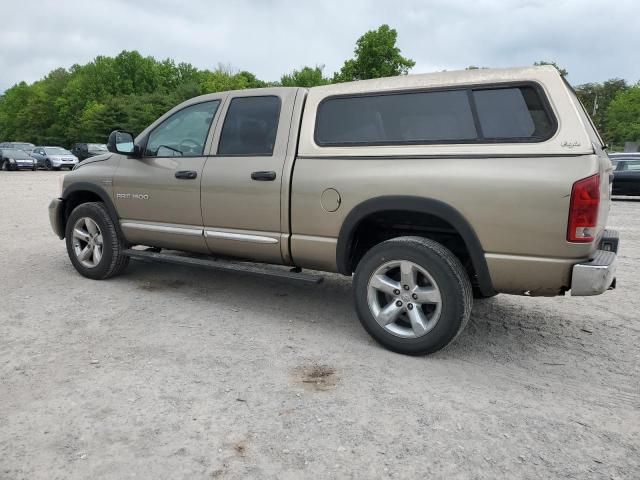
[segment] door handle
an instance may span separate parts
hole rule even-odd
[[[252,180],[261,181],[274,181],[276,178],[276,172],[272,171],[257,171],[251,173],[251,178]]]
[[[193,179],[197,178],[197,172],[195,171],[191,171],[186,170],[182,171],[177,171],[175,174],[175,178],[180,179]]]

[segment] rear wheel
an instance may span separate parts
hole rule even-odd
[[[73,265],[80,274],[86,277],[94,279],[106,279],[121,273],[128,264],[129,258],[121,254],[126,247],[124,240],[119,236],[115,225],[104,205],[98,202],[83,203],[75,208],[67,221],[65,236],[68,254]]]
[[[2,171],[9,171],[10,169],[8,161],[6,161],[6,160],[2,162]]]
[[[458,259],[447,249],[437,242],[421,237],[401,237],[380,243],[367,252],[359,263],[354,276],[354,292],[356,308],[360,320],[366,330],[382,345],[394,351],[405,354],[416,355],[432,353],[446,346],[462,331],[470,316],[473,301],[471,284],[464,268]]]

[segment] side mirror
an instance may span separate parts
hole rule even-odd
[[[128,132],[116,130],[110,133],[107,143],[107,147],[108,151],[121,154],[139,156],[139,148],[134,143],[134,138],[132,134]]]

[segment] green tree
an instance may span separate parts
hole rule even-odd
[[[280,80],[280,85],[287,87],[304,87],[309,88],[311,87],[325,85],[330,83],[329,79],[325,78],[323,74],[324,65],[311,67],[306,66],[299,70],[294,69],[291,73],[283,75]]]
[[[606,113],[607,126],[606,135],[608,140],[616,144],[622,144],[627,141],[636,141],[640,140],[640,82],[632,87],[618,93],[611,102]]]
[[[18,139],[29,120],[24,114],[25,106],[28,105],[34,94],[33,88],[24,82],[20,82],[6,91],[2,97],[0,103],[0,137],[4,140],[11,140]]]
[[[244,89],[249,88],[260,88],[266,86],[265,82],[261,81],[253,74],[247,71],[235,72],[228,66],[219,65],[217,69],[213,71],[206,70],[201,72],[199,82],[201,86],[201,93],[211,93],[223,91]]]
[[[30,141],[39,144],[53,144],[69,146],[78,141],[104,142],[109,132],[115,128],[125,128],[137,133],[169,109],[187,99],[204,93],[245,88],[258,88],[268,85],[249,71],[234,72],[228,67],[219,67],[215,70],[200,70],[187,63],[176,63],[170,59],[159,61],[151,57],[144,57],[135,51],[124,51],[113,57],[99,56],[85,65],[75,65],[68,69],[56,69],[44,78],[29,85],[22,82],[6,90],[0,98],[0,140]]]
[[[604,136],[607,142],[612,141],[608,138],[607,115],[607,111],[610,104],[619,92],[625,91],[629,88],[625,80],[616,78],[600,83],[589,83],[576,86],[575,89],[577,95],[592,119],[599,132]]]
[[[372,30],[367,32],[357,40],[354,58],[347,60],[339,71],[334,75],[333,82],[340,82],[394,76],[407,74],[410,69],[415,65],[414,61],[401,55],[400,49],[396,46],[397,36],[396,30],[391,28],[387,25],[382,25],[376,30]]]
[[[545,61],[544,60],[540,61],[534,62],[534,66],[538,66],[549,65],[554,66],[559,72],[562,77],[567,77],[569,74],[567,70],[563,68],[560,67],[556,62],[550,61]]]

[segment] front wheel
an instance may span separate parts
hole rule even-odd
[[[124,240],[120,237],[115,225],[104,204],[97,202],[83,203],[74,209],[67,222],[65,235],[68,254],[73,265],[80,274],[86,277],[94,279],[106,279],[121,273],[128,264],[129,258],[122,253],[126,247]]]
[[[447,249],[435,241],[420,237],[400,237],[380,243],[367,252],[357,266],[354,278],[354,299],[359,318],[364,327],[380,344],[398,353],[416,355],[432,353],[444,347],[454,340],[464,328],[470,316],[473,301],[471,284],[464,268],[458,259]]]
[[[7,160],[5,160],[2,165],[2,170],[5,171],[14,171],[18,170],[18,168],[14,163],[13,165]]]
[[[46,170],[51,171],[52,169],[52,165],[49,159],[45,160],[45,166]]]

